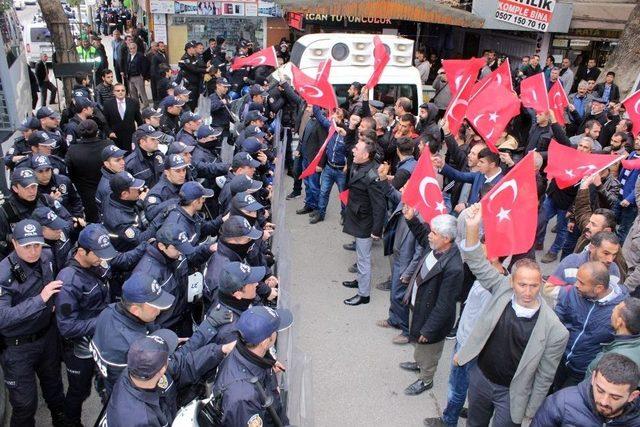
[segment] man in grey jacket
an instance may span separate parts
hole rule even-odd
[[[624,283],[632,293],[633,296],[637,296],[637,290],[640,285],[640,216],[637,216],[624,242],[622,249],[622,254],[627,264],[628,270],[628,274]],[[635,190],[636,200],[640,200],[640,179],[636,181]]]
[[[480,245],[480,233],[481,213],[479,203],[467,209],[466,226],[466,239],[459,244],[465,261],[476,278],[492,295],[487,303],[484,314],[478,318],[474,329],[454,360],[457,365],[464,365],[477,358],[477,365],[471,368],[468,396],[469,400],[468,426],[487,426],[493,416],[495,426],[521,425],[525,418],[532,418],[547,394],[568,339],[569,335],[553,311],[539,295],[542,284],[541,272],[536,262],[524,258],[514,264],[511,276],[506,277],[499,274],[486,258]]]

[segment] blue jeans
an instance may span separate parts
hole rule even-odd
[[[392,325],[401,329],[403,335],[409,337],[409,306],[403,303],[403,299],[405,292],[407,289],[407,285],[401,283],[400,279],[402,271],[406,269],[408,263],[403,260],[398,260],[396,254],[392,254],[393,260],[391,275],[390,304],[388,315],[388,322]]]
[[[556,231],[556,236],[552,245],[549,249],[549,253],[558,254],[562,248],[568,232],[567,225],[566,210],[562,210],[556,207],[554,201],[548,196],[544,201],[539,215],[536,239],[536,244],[543,244],[544,242],[548,221],[555,215],[557,219]]]
[[[320,218],[324,218],[333,184],[336,183],[338,187],[338,191],[341,192],[344,190],[346,178],[345,174],[342,169],[337,169],[330,166],[326,165],[320,177],[320,191],[318,201],[318,212]]]
[[[477,362],[472,361],[462,366],[457,366],[453,364],[453,357],[459,350],[460,346],[457,340],[451,356],[452,357],[450,374],[448,380],[447,405],[443,412],[442,421],[449,426],[457,426],[459,415],[465,403],[469,382],[469,369]]]
[[[315,210],[318,208],[318,201],[320,189],[320,176],[318,173],[314,173],[303,180],[305,187],[305,206]],[[302,163],[302,168],[303,172],[306,169],[310,162],[303,158]]]
[[[617,234],[621,241],[624,242],[637,215],[638,209],[636,205],[630,205],[626,207],[621,207],[619,201],[614,208],[618,225],[617,230]]]
[[[578,241],[582,233],[577,225],[574,228],[573,232],[568,232],[568,233],[563,246],[560,259],[561,260],[565,258],[569,255],[573,253],[576,247]]]

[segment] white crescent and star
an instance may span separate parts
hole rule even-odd
[[[468,101],[464,100],[465,99],[456,98],[451,106],[449,110],[448,116],[449,116],[455,120],[461,121],[462,119],[463,118],[459,118],[454,114],[454,110],[460,105],[464,105],[462,106],[466,107],[468,106]]]
[[[559,92],[556,92],[553,97],[554,108],[559,108],[560,106],[560,104],[556,102],[556,97],[561,96]]]
[[[320,98],[323,96],[323,92],[318,88],[314,86],[308,85],[303,85],[298,89],[300,90],[308,96],[312,98]]]
[[[425,205],[430,207],[431,206],[428,202],[425,196],[426,192],[426,189],[427,185],[431,184],[436,186],[439,190],[440,188],[438,183],[435,178],[428,176],[426,176],[420,181],[419,186],[419,192],[423,201]],[[439,205],[438,206],[437,204],[436,209],[438,209]]]
[[[565,172],[566,175],[572,178],[575,176],[574,171],[570,169],[566,169]]]
[[[511,189],[513,197],[513,204],[516,200],[518,195],[518,187],[514,178],[509,180],[501,183],[492,193],[489,197],[489,200],[492,201],[499,194],[507,189]],[[509,215],[512,209],[507,209],[501,205],[500,210],[496,215],[499,221],[500,222],[511,219]]]
[[[640,114],[639,106],[640,104],[640,98],[635,102],[634,106],[634,110],[636,114]]]
[[[266,57],[263,55],[261,55],[257,57],[253,60],[257,61],[256,64],[257,66],[264,64],[266,61]]]

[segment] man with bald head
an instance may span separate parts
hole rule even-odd
[[[558,317],[570,333],[569,340],[552,386],[553,391],[577,384],[584,379],[584,374],[589,364],[601,350],[601,345],[611,342],[615,336],[610,320],[614,307],[629,296],[627,288],[611,282],[608,267],[600,261],[590,261],[581,265],[578,269],[574,286],[561,290],[555,310]]]

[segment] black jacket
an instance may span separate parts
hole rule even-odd
[[[310,161],[315,157],[327,136],[327,132],[317,121],[313,116],[307,122],[305,128],[301,134],[299,150],[303,159]]]
[[[138,51],[132,59],[129,52],[126,57],[126,67],[124,68],[127,78],[135,76],[142,76],[146,78],[149,73],[149,64],[147,58],[141,53]]]
[[[349,180],[349,198],[345,211],[343,231],[357,238],[369,238],[372,234],[381,238],[386,211],[385,185],[379,179],[377,171],[379,164],[373,161],[363,164],[353,163]]]
[[[433,251],[428,251],[423,257],[410,281],[404,296],[404,302],[408,305],[411,301],[413,287],[417,285],[416,299],[413,307],[409,333],[410,339],[417,341],[421,335],[428,339],[428,343],[435,343],[443,341],[454,325],[456,313],[456,303],[462,284],[464,275],[463,262],[457,245],[454,243],[448,251],[440,255],[437,260],[424,279],[420,280],[420,272],[426,258]],[[409,228],[421,245],[426,237],[425,231],[429,228],[423,226],[418,219],[414,218],[408,222]]]
[[[36,64],[35,69],[35,74],[39,85],[42,86],[48,79],[48,74],[49,70],[47,65],[41,60]]]
[[[620,94],[619,87],[614,83],[612,83],[610,92],[609,101],[616,103],[620,101]],[[594,88],[594,92],[597,92],[598,97],[602,98],[604,93],[605,87],[605,82],[597,83]]]
[[[83,138],[76,144],[70,146],[67,152],[65,160],[67,164],[68,176],[76,187],[82,200],[88,222],[99,222],[99,215],[95,200],[96,191],[102,175],[101,170],[102,165],[101,154],[103,149],[111,144],[111,142],[97,138]]]
[[[129,152],[132,150],[131,142],[133,134],[136,129],[136,122],[138,126],[144,123],[141,116],[139,103],[130,98],[126,98],[126,107],[124,119],[122,119],[118,110],[117,100],[113,99],[106,102],[103,109],[107,124],[107,129],[106,134],[108,135],[112,132],[116,134],[115,143],[118,147]]]
[[[150,74],[152,79],[157,80],[161,79],[163,77],[163,73],[159,71],[159,67],[162,63],[169,65],[169,62],[166,55],[160,52],[151,55],[150,64]],[[163,97],[165,96],[163,93]]]

